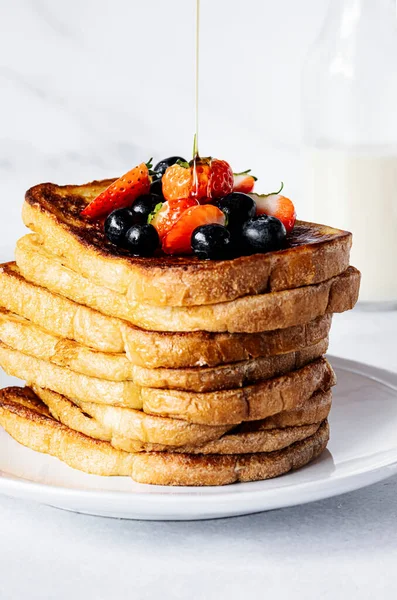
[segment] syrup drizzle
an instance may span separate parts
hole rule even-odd
[[[192,173],[192,182],[191,197],[197,198],[198,195],[199,185],[197,169],[197,162],[199,161],[198,146],[199,115],[199,61],[200,39],[200,0],[196,0],[196,27],[195,50],[195,130],[193,150]]]
[[[200,42],[200,0],[196,0],[196,34],[195,57],[195,107],[195,136],[194,157],[197,153],[198,156],[198,144],[199,122],[199,64]]]
[[[211,168],[212,158],[201,159],[198,151],[199,129],[199,82],[200,50],[200,0],[196,0],[196,27],[195,50],[195,131],[193,151],[192,170],[192,186],[191,197],[198,199],[199,195],[199,186],[200,188],[199,178],[198,165],[209,165],[209,176],[207,182],[207,190],[206,195],[208,199],[212,197],[211,188],[212,170]]]

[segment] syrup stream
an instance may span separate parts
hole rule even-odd
[[[198,154],[198,144],[199,122],[199,60],[200,38],[200,0],[196,0],[196,45],[195,49],[196,53],[196,58],[195,87],[195,143],[194,156]]]
[[[193,152],[192,179],[192,184],[191,197],[197,197],[199,188],[199,184],[197,170],[197,162],[199,161],[198,146],[199,111],[199,60],[200,38],[200,0],[196,0],[196,27],[195,52],[196,56],[195,65],[195,130]]]
[[[197,166],[202,161],[199,155],[198,145],[199,135],[199,72],[200,44],[200,0],[196,0],[196,27],[195,52],[196,52],[195,77],[195,131],[193,151],[192,172],[192,186],[191,197],[198,199],[200,185]],[[212,171],[211,166],[212,160],[210,156],[208,159],[204,159],[205,163],[209,164],[210,170],[209,176],[207,182],[207,190],[206,197],[211,199],[212,179]]]

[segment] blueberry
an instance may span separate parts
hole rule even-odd
[[[216,204],[224,213],[227,219],[227,227],[232,231],[240,229],[246,221],[254,217],[256,212],[256,205],[253,199],[249,195],[239,192],[234,192],[219,199]]]
[[[150,192],[151,194],[155,194],[159,196],[162,196],[162,181],[161,177],[154,180],[152,176],[152,182],[150,186]]]
[[[124,208],[120,209],[117,209],[110,213],[105,222],[104,228],[106,236],[110,242],[119,245],[123,245],[125,234],[133,224],[135,219],[132,210],[129,208]]]
[[[164,198],[156,194],[150,193],[150,194],[139,196],[131,206],[131,210],[134,217],[134,223],[142,224],[147,223],[148,217],[154,210],[157,204],[164,202]]]
[[[161,178],[164,174],[167,168],[175,164],[178,160],[183,162],[187,162],[185,159],[179,156],[174,156],[167,158],[163,159],[154,166],[153,171]]]
[[[135,256],[147,257],[152,256],[159,245],[159,237],[155,228],[149,224],[145,224],[141,225],[137,224],[130,227],[125,236],[125,247]]]
[[[279,250],[285,246],[286,236],[286,231],[285,227],[281,221],[273,216],[262,215],[245,222],[242,229],[242,240],[246,253],[260,253]]]
[[[231,238],[230,233],[224,226],[217,224],[201,225],[192,232],[191,243],[193,251],[198,258],[205,259],[225,259],[230,255],[231,247]]]

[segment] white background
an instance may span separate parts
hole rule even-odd
[[[194,64],[195,0],[179,0],[0,0],[0,200],[8,225],[0,243],[6,245],[7,234],[21,233],[20,206],[26,188],[38,182],[76,183],[119,174],[153,155],[158,158],[178,153],[190,158],[194,128]],[[229,160],[236,171],[251,167],[260,180],[258,189],[269,192],[284,180],[287,192],[297,203],[300,214],[304,216],[304,192],[300,185],[299,147],[300,139],[300,73],[307,49],[317,35],[328,5],[328,0],[201,0],[201,89],[200,150],[202,155],[212,155]]]
[[[11,247],[23,230],[19,215],[25,189],[41,181],[73,183],[119,174],[142,160],[179,153],[189,156],[194,128],[194,0],[0,0],[0,200],[2,212],[0,250],[11,258]],[[397,478],[371,488],[328,501],[262,515],[202,523],[147,523],[114,521],[69,514],[0,497],[0,599],[132,598],[242,598],[395,598],[397,546]],[[200,152],[228,159],[236,170],[252,167],[264,192],[273,188],[283,179],[302,216],[305,210],[305,196],[300,179],[300,127],[299,79],[306,50],[317,34],[329,3],[325,0],[202,0],[201,115]],[[371,315],[355,312],[335,320],[332,352],[397,370],[395,347],[397,328],[396,315]]]

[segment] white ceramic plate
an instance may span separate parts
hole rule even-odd
[[[136,484],[128,478],[106,478],[84,474],[69,467],[58,460],[24,448],[9,437],[4,431],[0,430],[0,493],[82,513],[119,518],[154,520],[192,520],[234,516],[258,512],[310,502],[348,492],[382,480],[397,472],[397,375],[361,364],[334,358],[330,359],[338,374],[338,384],[334,392],[334,401],[330,419],[331,439],[328,449],[317,461],[298,471],[272,480],[211,488],[176,488]],[[15,384],[16,380],[1,375],[1,387]]]

